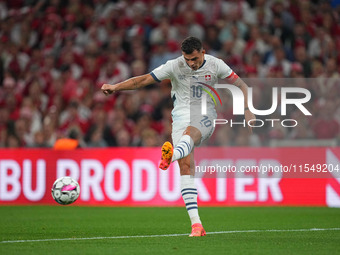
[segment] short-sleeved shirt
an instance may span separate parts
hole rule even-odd
[[[164,64],[155,69],[150,73],[157,82],[166,79],[170,79],[172,85],[171,96],[174,102],[174,108],[172,112],[173,120],[178,119],[186,119],[190,118],[190,107],[196,103],[199,108],[201,103],[200,99],[204,91],[210,91],[209,86],[213,87],[217,83],[219,79],[224,79],[230,77],[234,74],[233,70],[222,60],[210,55],[205,54],[205,59],[201,67],[196,70],[192,70],[187,64],[183,56],[181,56],[173,60],[169,60]],[[215,111],[214,101],[209,97],[207,97],[207,112]]]

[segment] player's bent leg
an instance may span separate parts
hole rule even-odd
[[[193,150],[195,144],[199,144],[201,139],[201,133],[197,128],[190,126],[188,126],[183,133],[183,135],[180,139],[176,146],[173,148],[172,144],[169,142],[165,142],[162,147],[162,152],[161,161],[159,165],[159,168],[163,170],[167,170],[171,163],[171,162],[187,157]]]
[[[186,207],[189,217],[191,221],[192,229],[190,236],[202,236],[207,235],[203,227],[198,213],[197,196],[197,190],[195,186],[194,179],[194,155],[193,151],[189,156],[178,160],[180,168],[181,176],[181,191],[182,197]]]
[[[182,136],[177,144],[174,149],[174,154],[172,160],[172,162],[179,159],[184,158],[189,155],[192,151],[194,147],[194,145],[198,145],[199,144],[201,140],[201,135],[202,137],[200,130],[194,127],[190,126],[189,125],[183,133],[183,136]]]
[[[192,139],[194,141],[194,145],[196,146],[200,144],[202,135],[201,131],[197,128],[193,126],[188,126],[184,132],[183,131],[183,135],[189,135]]]
[[[159,168],[163,170],[167,170],[171,163],[171,162],[173,155],[173,147],[171,143],[169,142],[165,142],[162,147],[161,151],[162,151],[161,161],[159,165]]]

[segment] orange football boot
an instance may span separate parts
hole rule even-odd
[[[159,165],[159,168],[163,170],[167,170],[171,163],[172,158],[173,154],[173,147],[171,143],[169,142],[165,142],[162,147],[161,151],[162,151],[161,161]]]
[[[191,237],[206,236],[206,232],[203,227],[202,224],[198,223],[196,223],[192,225],[192,231],[190,235],[188,236]]]

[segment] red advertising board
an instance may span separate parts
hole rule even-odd
[[[56,178],[67,175],[71,176],[79,182],[81,189],[80,197],[75,204],[80,205],[145,206],[166,206],[183,205],[180,193],[180,182],[179,169],[177,163],[173,164],[168,171],[158,170],[159,155],[159,148],[113,148],[111,149],[82,149],[71,151],[56,151],[48,149],[30,149],[0,150],[0,205],[9,204],[56,204],[51,196],[51,187]],[[306,205],[340,207],[340,148],[225,148],[207,147],[195,149],[197,179],[195,178],[199,196],[199,204],[209,206],[256,205]],[[250,171],[253,167],[261,168],[260,172]]]

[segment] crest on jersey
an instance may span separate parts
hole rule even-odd
[[[181,80],[185,80],[186,76],[185,78],[185,75],[180,74],[179,76],[178,74],[178,79]]]

